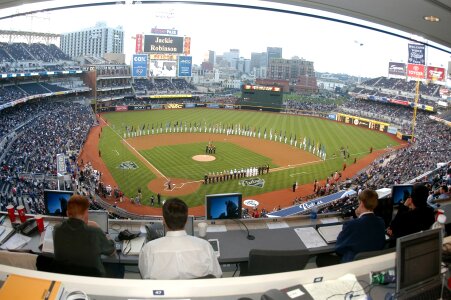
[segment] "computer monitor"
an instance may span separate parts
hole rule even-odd
[[[104,233],[108,233],[109,230],[108,229],[109,224],[108,223],[108,212],[103,210],[89,210],[88,213],[88,220],[96,222]]]
[[[402,185],[393,185],[392,188],[392,194],[393,204],[398,206],[401,202],[405,202],[411,195],[413,190],[413,185],[411,184],[404,184]]]
[[[44,190],[44,199],[45,213],[48,215],[57,216],[61,216],[65,217],[67,209],[67,204],[70,198],[74,193],[73,191],[50,190]]]
[[[397,299],[404,299],[423,291],[429,290],[434,288],[441,284],[441,274],[442,242],[441,229],[432,229],[402,237],[397,239],[396,258],[396,291]]]
[[[206,216],[207,220],[235,219],[241,219],[242,199],[242,194],[238,193],[229,193],[227,194],[214,194],[205,196]]]

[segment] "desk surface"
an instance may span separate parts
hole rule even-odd
[[[219,239],[221,257],[217,260],[223,264],[247,262],[250,249],[279,250],[291,250],[306,249],[304,244],[294,230],[300,223],[304,226],[314,226],[320,222],[307,219],[304,222],[285,222],[292,226],[292,227],[273,229],[268,229],[265,222],[252,222],[248,223],[249,231],[255,238],[254,240],[247,239],[247,232],[234,222],[226,225],[228,231],[222,232],[209,232],[204,239]],[[114,220],[110,222],[110,237],[115,238],[120,231],[127,229],[133,232],[139,232],[142,225],[150,221],[138,221]],[[116,263],[136,265],[138,262],[138,255],[125,255],[119,251],[117,255],[109,256],[103,256],[101,261],[112,263]],[[21,249],[30,251],[37,254],[41,254],[40,245],[40,235],[36,232],[32,237],[31,241]],[[325,247],[313,248],[308,250],[314,255],[319,253],[330,252],[334,250],[334,243]],[[63,220],[62,218],[46,218],[52,226]],[[266,219],[267,223],[274,221]]]

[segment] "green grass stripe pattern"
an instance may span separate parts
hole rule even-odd
[[[261,176],[266,181],[263,188],[241,186],[237,180],[202,186],[198,192],[181,197],[191,206],[203,204],[205,194],[232,192],[242,192],[244,197],[290,187],[295,180],[300,184],[313,182],[314,179],[322,179],[331,173],[341,169],[344,161],[339,152],[340,147],[348,148],[351,156],[347,163],[366,155],[371,147],[375,150],[397,145],[396,141],[381,133],[345,124],[318,118],[262,112],[212,109],[176,109],[172,110],[158,110],[112,113],[108,113],[101,115],[118,134],[107,128],[102,134],[100,145],[103,159],[122,190],[129,196],[135,196],[138,187],[142,188],[146,200],[152,191],[147,190],[146,185],[154,176],[120,141],[127,129],[144,127],[145,134],[150,133],[153,124],[155,135],[162,125],[163,134],[166,132],[166,126],[170,121],[172,129],[175,123],[181,123],[184,131],[186,124],[192,126],[192,134],[204,134],[204,125],[208,128],[218,126],[237,126],[260,130],[261,139],[266,128],[268,140],[270,131],[286,135],[288,139],[296,137],[299,144],[305,138],[316,145],[320,143],[326,146],[327,159],[323,162],[295,167]],[[192,162],[188,158],[192,154],[205,154],[205,144],[164,146],[139,152],[166,176],[200,180],[207,171],[215,172],[230,168],[248,167],[255,163],[268,162],[267,158],[233,144],[222,143],[216,148],[221,152],[217,161],[218,169],[209,164]],[[138,171],[122,171],[117,168],[121,161],[131,160],[139,165]],[[193,132],[194,123],[201,124],[201,131]],[[238,152],[237,156],[225,157],[233,152]],[[253,140],[258,137],[248,137]],[[116,155],[115,148],[120,154]],[[223,153],[223,149],[230,149]],[[151,133],[148,138],[153,138]],[[179,161],[178,165],[173,162]]]

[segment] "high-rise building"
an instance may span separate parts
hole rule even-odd
[[[122,27],[112,28],[106,26],[106,23],[100,22],[92,28],[84,29],[80,31],[62,34],[60,41],[60,47],[64,53],[73,58],[83,56],[92,55],[90,56],[102,57],[106,53],[123,53],[124,45],[124,32]]]
[[[267,47],[267,66],[269,66],[270,60],[274,58],[282,58],[282,48],[278,47]]]
[[[216,62],[215,59],[216,58],[215,55],[215,51],[209,50],[208,55],[208,62],[213,66],[214,66]]]
[[[229,52],[225,52],[223,55],[224,60],[228,62],[230,68],[238,69],[237,68],[239,57],[239,49],[230,49],[230,51]]]

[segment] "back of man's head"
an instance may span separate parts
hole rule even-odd
[[[427,199],[429,195],[429,190],[425,185],[421,184],[415,184],[413,187],[412,194],[411,196],[413,204],[418,208],[419,207],[423,207],[427,206]]]
[[[165,201],[163,208],[163,216],[165,223],[169,230],[183,230],[187,221],[188,213],[188,208],[186,204],[180,199],[176,198],[172,198]]]
[[[78,218],[83,216],[88,209],[90,204],[89,205],[89,201],[86,197],[79,195],[74,195],[69,199],[67,207],[67,216],[70,217]]]
[[[368,189],[364,189],[358,196],[358,198],[366,209],[370,211],[372,211],[377,207],[378,203],[378,195],[374,190]]]

